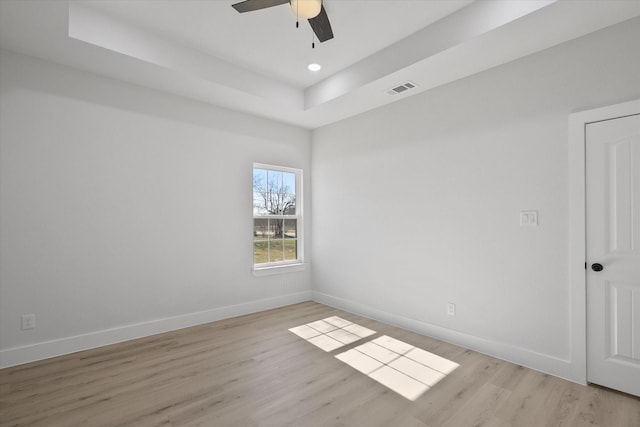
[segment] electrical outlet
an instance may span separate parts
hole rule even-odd
[[[35,314],[26,314],[22,315],[22,330],[36,329],[35,328]]]
[[[453,303],[447,303],[447,314],[450,316],[455,316],[455,304]]]
[[[536,211],[521,211],[520,214],[520,226],[532,226],[537,227],[538,225],[538,212]]]

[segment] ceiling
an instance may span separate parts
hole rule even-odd
[[[0,47],[50,60],[95,73],[239,111],[311,129],[316,128],[413,95],[640,15],[640,1],[632,0],[324,0],[324,5],[331,22],[335,38],[311,47],[313,33],[305,21],[296,29],[294,16],[287,4],[239,15],[231,6],[236,0],[31,0],[1,0],[0,5]],[[407,81],[414,82],[416,88],[390,96],[388,90]],[[314,74],[305,67],[313,61],[324,67]]]

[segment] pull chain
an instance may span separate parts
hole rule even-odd
[[[299,28],[299,2],[297,2],[296,5],[296,28]]]

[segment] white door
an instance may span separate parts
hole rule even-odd
[[[590,124],[586,125],[586,153],[587,313],[587,381],[640,396],[640,114]]]

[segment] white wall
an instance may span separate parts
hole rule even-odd
[[[306,299],[313,283],[313,298],[567,377],[576,349],[570,349],[570,293],[568,277],[568,186],[567,117],[570,112],[640,98],[640,23],[637,19],[314,132],[311,148],[307,131],[194,102],[5,51],[0,56],[0,367]],[[314,270],[266,277],[251,276],[251,163],[255,161],[304,168],[307,190],[313,168],[313,192],[306,191],[306,214],[313,207],[313,228],[307,215],[307,260],[313,252]],[[539,210],[540,227],[522,229],[518,223],[519,210]],[[20,331],[20,314],[36,313],[37,329]],[[457,303],[456,318],[445,315],[445,303]]]
[[[9,52],[2,51],[0,63],[0,174],[0,365],[5,366],[58,354],[307,299],[310,295],[310,271],[263,277],[252,276],[252,231],[251,170],[253,161],[302,168],[309,185],[310,135],[308,131],[170,96]],[[36,330],[20,331],[21,314],[36,313]],[[309,259],[309,244],[304,251]]]
[[[375,317],[577,381],[584,380],[571,369],[572,360],[585,349],[570,349],[571,333],[583,333],[570,322],[570,290],[568,274],[568,116],[570,112],[640,98],[640,20],[636,19],[465,79],[315,131],[312,140],[313,198],[313,286],[315,299]],[[520,210],[538,210],[539,227],[519,227]],[[446,302],[456,303],[456,317],[446,316]],[[411,79],[420,84],[420,76]]]

